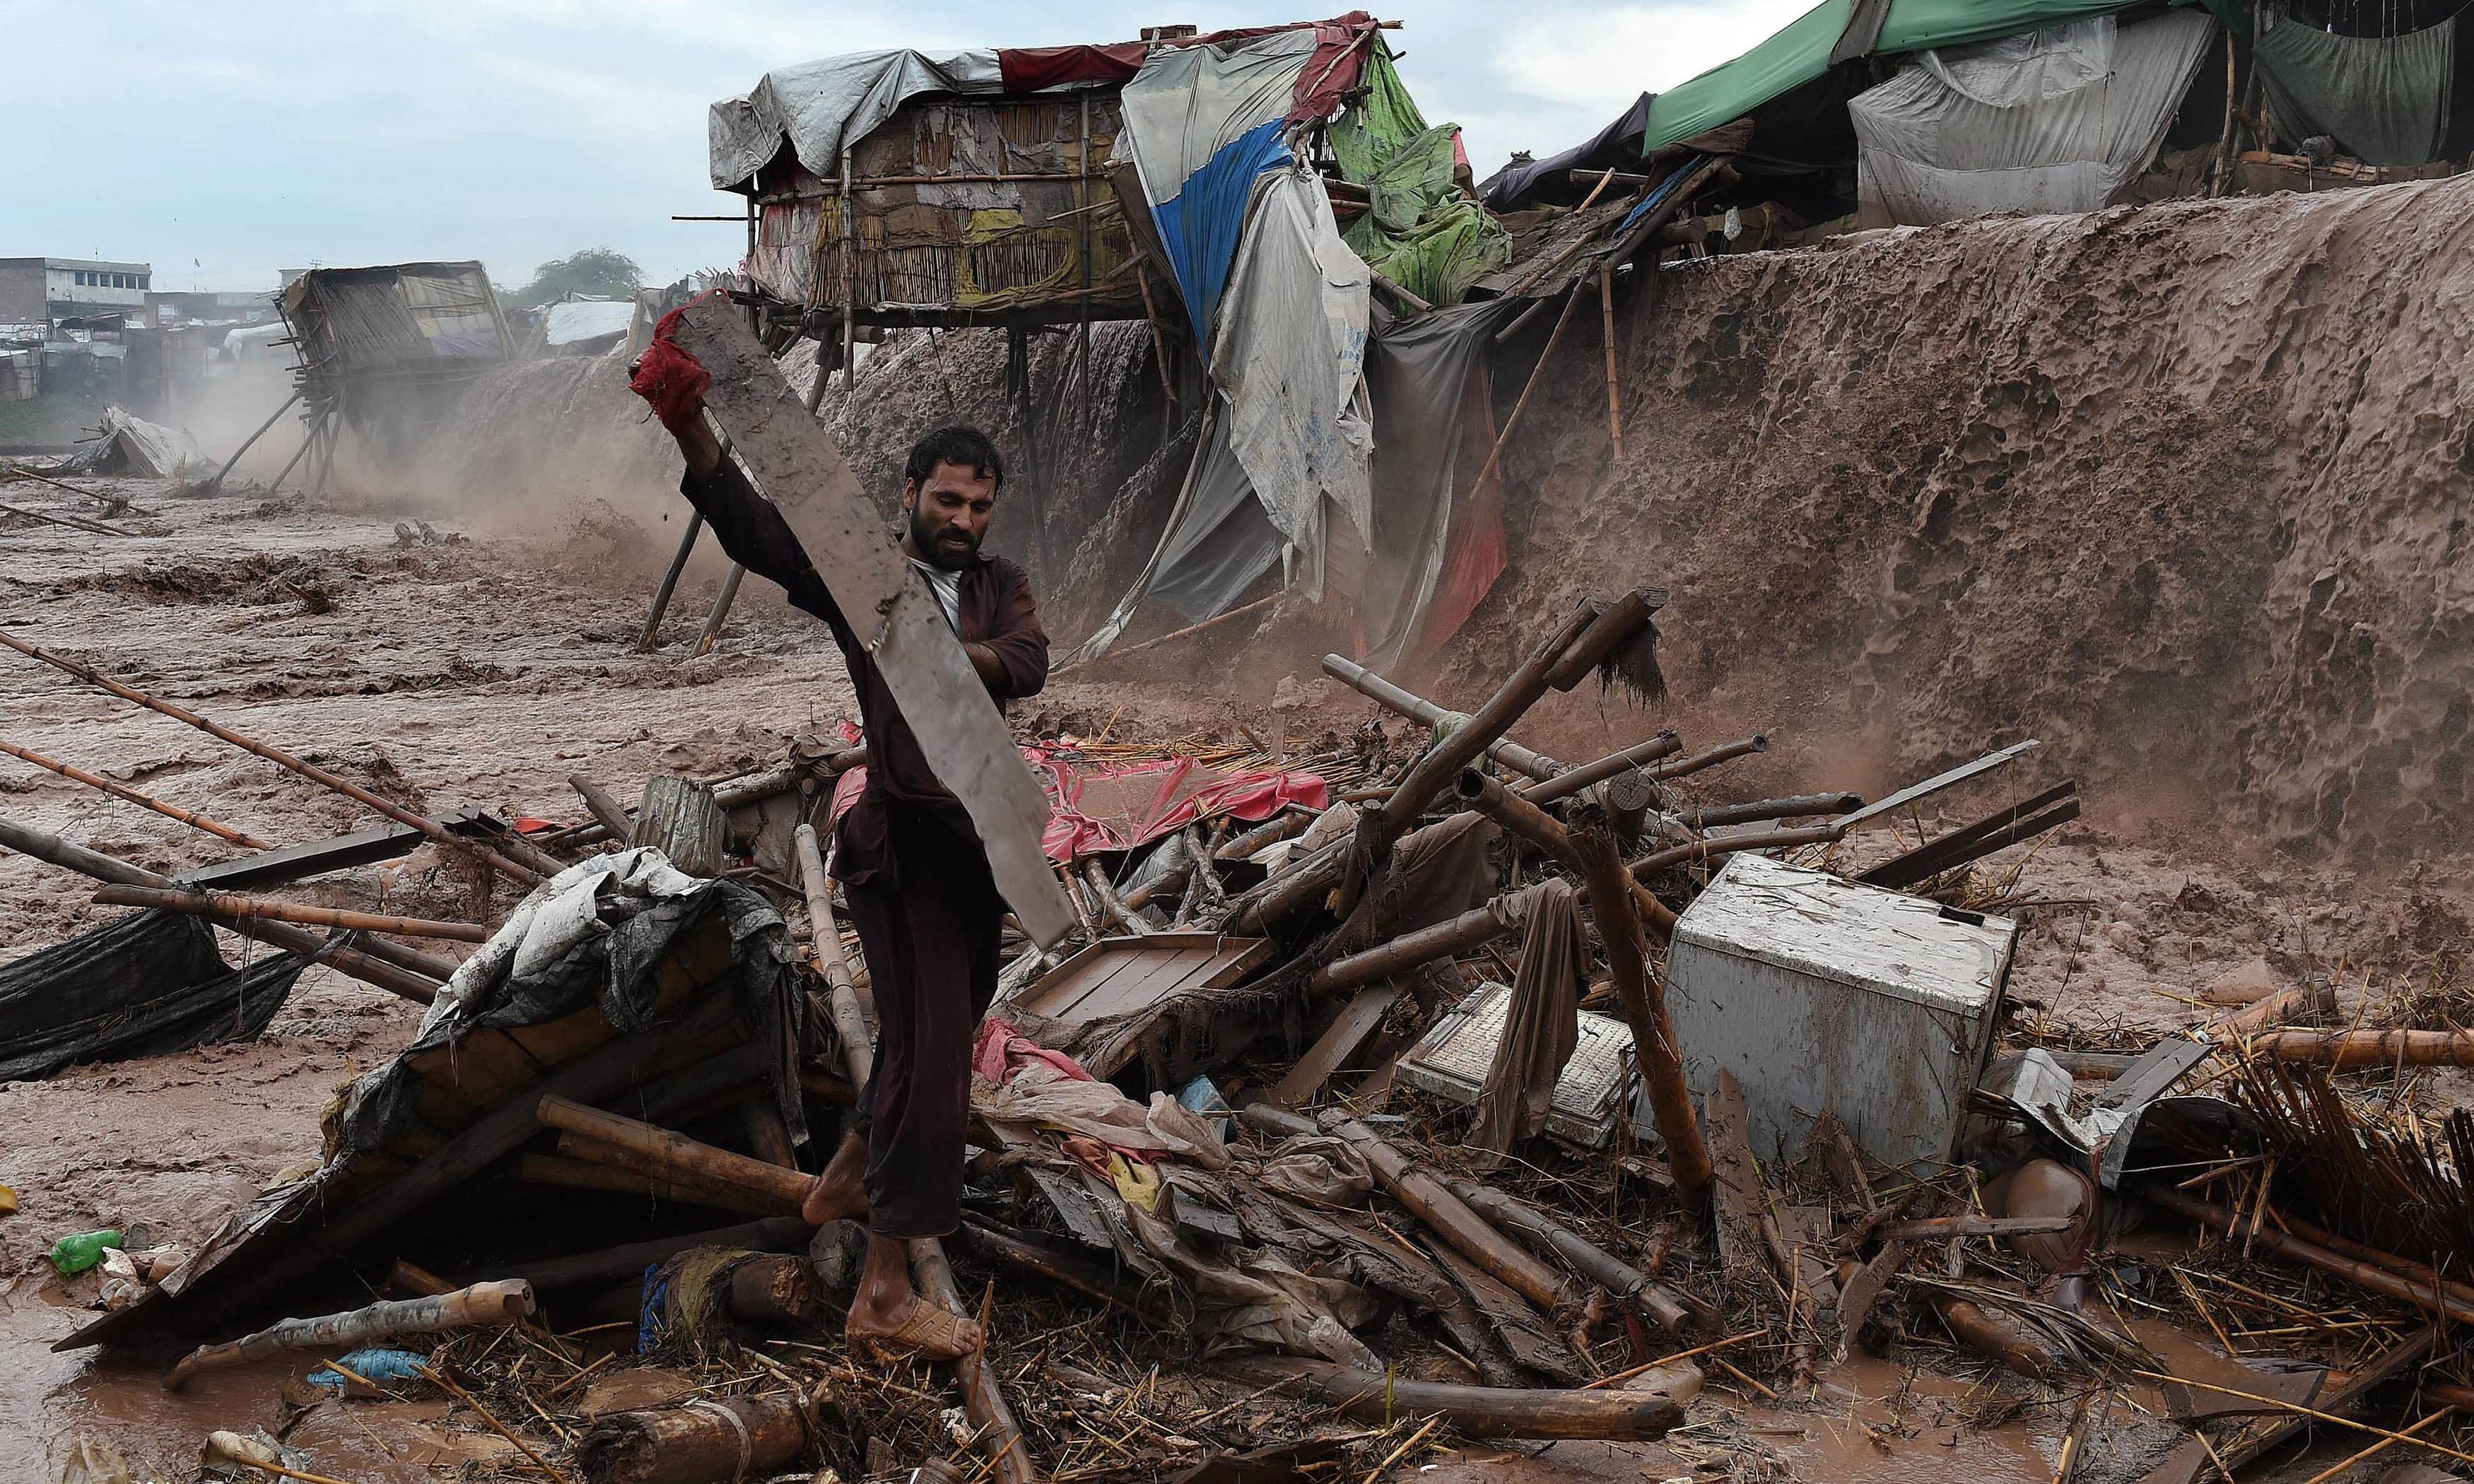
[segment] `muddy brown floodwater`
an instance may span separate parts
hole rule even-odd
[[[724,774],[772,764],[787,733],[831,725],[852,710],[846,677],[821,628],[751,584],[716,654],[685,658],[714,588],[690,581],[657,653],[634,651],[647,591],[643,550],[590,516],[528,533],[523,511],[501,511],[471,533],[437,511],[233,495],[199,499],[131,481],[126,538],[21,523],[0,528],[0,629],[63,652],[433,814],[470,806],[567,822],[583,816],[564,779],[579,772],[631,799],[651,773]],[[270,1182],[320,1157],[319,1112],[341,1085],[407,1042],[417,1007],[314,968],[261,1040],[0,1085],[0,1180],[19,1192],[20,1210],[0,1220],[0,1484],[52,1484],[76,1437],[109,1441],[142,1477],[189,1478],[205,1432],[278,1424],[289,1367],[213,1373],[176,1397],[159,1389],[164,1354],[53,1353],[48,1346],[92,1317],[94,1278],[59,1279],[41,1256],[59,1235],[109,1226],[193,1243]],[[2047,841],[2026,867],[2027,925],[2013,987],[2050,1027],[2092,1037],[2182,1026],[2205,1012],[2210,988],[2254,960],[2341,969],[2348,1004],[2389,993],[2466,939],[2461,877],[2436,868],[2376,886],[2283,865],[2197,856],[2184,840],[2075,827]],[[1657,1448],[1577,1444],[1453,1454],[1424,1476],[1440,1481],[1675,1477],[1740,1457],[1804,1479],[2045,1480],[2065,1419],[2031,1415],[1982,1427],[1966,1383],[1862,1360],[1833,1376],[1810,1409],[1761,1408],[1715,1381],[1689,1426]],[[367,826],[365,809],[213,739],[12,654],[0,655],[0,737],[95,771],[280,844]],[[1296,656],[1234,681],[1233,655],[1204,647],[1172,667],[1058,683],[1035,705],[1083,729],[1150,737],[1224,733],[1267,715],[1272,682],[1294,673],[1292,731],[1353,728],[1375,712]],[[166,873],[234,854],[222,841],[11,759],[0,759],[0,814]],[[493,1445],[441,1425],[434,1405],[319,1407],[290,1434],[327,1472],[357,1481],[431,1479],[465,1459],[494,1464]],[[319,903],[453,918],[476,911],[468,878],[430,850],[286,890]],[[16,957],[108,921],[83,877],[0,854],[0,956]],[[1700,746],[1721,735],[1709,714],[1565,699],[1524,725],[1528,740],[1575,757],[1674,725]],[[12,502],[69,511],[69,496],[17,486]],[[1950,802],[1961,813],[2011,796],[2000,786]],[[1813,786],[1878,786],[1849,776]]]

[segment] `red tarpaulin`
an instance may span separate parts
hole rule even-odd
[[[1319,811],[1329,804],[1326,780],[1312,773],[1266,769],[1223,773],[1185,757],[1100,766],[1038,747],[1025,747],[1024,758],[1041,778],[1052,812],[1043,835],[1043,848],[1053,860],[1063,862],[1097,853],[1126,850],[1152,842],[1201,819],[1227,816],[1249,823],[1264,821],[1292,802]],[[837,821],[864,788],[864,766],[845,771],[837,781],[831,813]]]
[[[1149,47],[1140,41],[1110,44],[1090,44],[1030,48],[999,48],[997,53],[1003,87],[1007,93],[1025,93],[1076,83],[1098,82],[1122,83],[1131,79],[1140,68]]]

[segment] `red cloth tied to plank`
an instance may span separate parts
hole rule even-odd
[[[1149,48],[1145,42],[1107,43],[1028,48],[1000,48],[997,52],[1003,89],[1007,93],[1025,93],[1077,83],[1095,82],[1123,82],[1131,79],[1141,66]]]
[[[1158,839],[1199,820],[1225,815],[1249,823],[1262,822],[1293,802],[1318,811],[1329,805],[1328,784],[1317,774],[1260,768],[1224,775],[1186,756],[1108,766],[1074,761],[1075,754],[1025,746],[1024,758],[1041,778],[1053,812],[1043,833],[1043,848],[1051,859],[1061,863],[1098,853],[1127,850]],[[864,766],[846,770],[837,782],[831,816],[837,820],[865,787]]]

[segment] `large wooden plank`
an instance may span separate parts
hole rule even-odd
[[[1342,1064],[1361,1046],[1403,992],[1395,982],[1387,980],[1360,989],[1324,1032],[1268,1096],[1270,1102],[1282,1108],[1295,1108],[1311,1100]]]
[[[870,652],[940,781],[963,803],[984,847],[996,884],[1031,938],[1046,947],[1076,927],[1075,914],[1039,843],[1050,810],[1044,794],[926,583],[906,560],[828,432],[793,394],[735,306],[713,295],[686,307],[675,339],[714,377],[705,403],[764,494],[780,510],[813,567]]]

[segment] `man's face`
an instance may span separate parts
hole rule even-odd
[[[993,512],[997,489],[993,475],[983,475],[965,465],[939,462],[925,486],[907,480],[902,502],[910,518],[910,541],[923,560],[935,566],[953,571],[967,565],[977,553]]]

